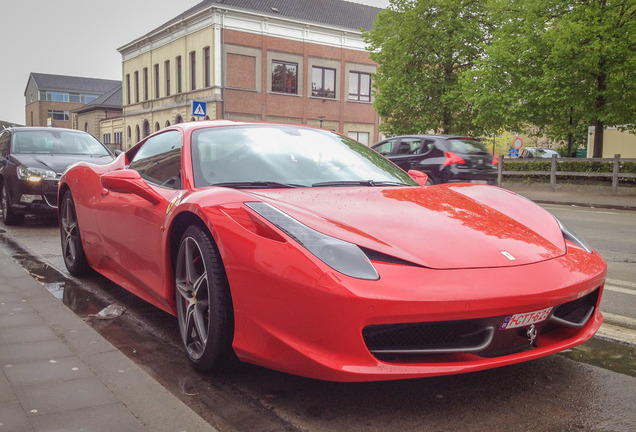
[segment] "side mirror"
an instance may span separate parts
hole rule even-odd
[[[121,193],[128,193],[136,195],[148,201],[154,205],[158,204],[162,201],[163,197],[156,192],[142,179],[140,173],[134,170],[129,170],[118,170],[106,173],[101,176],[101,184],[106,190]]]
[[[425,173],[421,171],[413,169],[408,171],[409,176],[414,180],[420,185],[422,186],[426,186],[427,184],[428,179],[428,175]]]

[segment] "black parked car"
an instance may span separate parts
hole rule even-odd
[[[385,156],[406,171],[413,169],[422,171],[428,175],[430,184],[457,182],[471,182],[495,184],[497,177],[497,171],[493,157],[484,144],[477,139],[465,137],[445,135],[409,135],[389,138],[374,145],[373,149]]]
[[[114,159],[114,154],[99,141],[88,133],[71,129],[36,127],[17,127],[6,129],[0,132],[0,190],[3,222],[8,225],[21,224],[28,213],[46,213],[54,215],[57,208],[57,188],[59,179],[68,166],[80,161],[91,161],[97,163],[108,163]]]

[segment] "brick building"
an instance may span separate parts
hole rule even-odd
[[[40,73],[30,73],[25,92],[25,116],[26,126],[37,126],[72,127],[72,111],[80,108],[116,87],[121,85],[121,81]]]
[[[105,144],[109,145],[113,149],[121,149],[123,144],[124,120],[122,116],[122,89],[121,84],[78,109],[72,111],[71,116],[73,120],[73,128],[87,132],[99,139]]]
[[[193,115],[193,101],[205,102],[207,107],[206,118],[307,124],[332,129],[371,145],[378,137],[378,118],[372,106],[371,77],[377,65],[369,59],[359,28],[370,29],[377,14],[381,9],[340,0],[277,0],[275,4],[267,0],[205,0],[151,32],[119,48],[123,62],[123,104],[126,144],[132,145],[150,133],[172,124],[197,119]]]

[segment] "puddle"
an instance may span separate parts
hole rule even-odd
[[[636,377],[636,348],[629,346],[606,340],[597,338],[592,338],[591,340],[571,350],[566,351],[559,354],[575,361],[589,364],[629,376]]]

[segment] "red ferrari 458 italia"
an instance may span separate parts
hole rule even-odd
[[[332,381],[367,381],[421,377],[469,372],[531,360],[577,346],[592,337],[602,322],[599,306],[606,274],[606,263],[587,243],[544,209],[510,191],[487,185],[457,184],[427,186],[425,173],[405,172],[379,154],[354,140],[331,132],[300,125],[213,121],[177,124],[149,136],[108,165],[76,164],[65,173],[59,184],[59,216],[63,257],[70,273],[77,276],[93,269],[159,308],[176,315],[187,356],[198,370],[218,368],[235,355],[241,360],[292,374]]]

